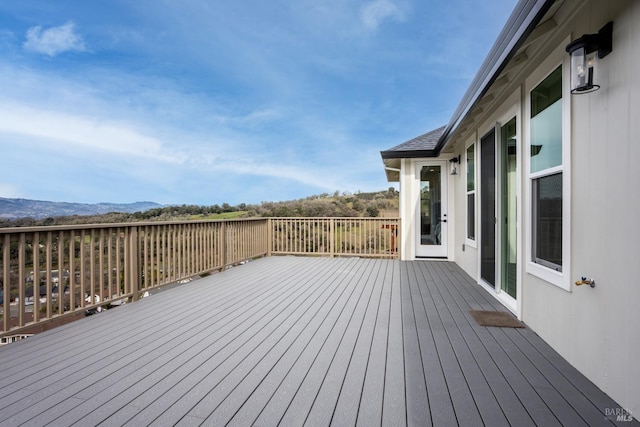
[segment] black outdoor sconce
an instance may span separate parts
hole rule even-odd
[[[453,175],[457,175],[457,171],[456,164],[460,163],[460,160],[461,158],[459,154],[458,156],[451,159],[450,162],[451,167],[450,174]]]
[[[598,72],[598,60],[603,58],[609,54],[612,50],[612,38],[613,22],[609,22],[596,34],[586,34],[567,45],[565,50],[571,55],[571,94],[580,94],[594,91],[600,88],[597,72]]]

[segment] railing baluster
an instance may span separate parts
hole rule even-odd
[[[95,305],[95,299],[96,291],[95,287],[96,283],[95,278],[95,260],[96,256],[95,251],[95,230],[92,229],[90,232],[90,244],[89,248],[90,248],[89,252],[90,260],[90,289],[88,305]]]
[[[144,277],[143,287],[144,289],[148,288],[150,284],[153,279],[152,264],[152,253],[150,253],[149,242],[149,226],[145,226],[144,228],[140,230],[140,241],[143,247],[142,257],[143,261],[141,267],[141,271]]]
[[[174,254],[173,247],[174,249],[173,238],[173,231],[174,227],[171,225],[167,225],[166,232],[166,264],[167,278],[169,282],[174,281]]]
[[[113,288],[114,288],[113,265],[113,229],[108,229],[106,233],[107,253],[107,261],[106,265],[107,273],[107,281],[106,285],[108,288],[107,294],[109,299],[113,299],[114,295]]]
[[[150,284],[150,288],[156,287],[159,283],[160,268],[159,264],[158,241],[159,235],[158,237],[157,226],[151,224],[149,234],[149,243],[151,258],[150,263],[151,261],[150,267],[152,272]]]
[[[32,236],[31,247],[32,245],[32,266],[33,272],[32,279],[33,277],[32,286],[32,298],[33,302],[32,307],[32,322],[39,322],[39,301],[40,291],[39,293],[40,285],[40,239],[39,232],[35,232]]]
[[[158,232],[159,260],[160,284],[164,284],[167,283],[167,278],[166,257],[166,225],[157,225]]]
[[[57,306],[57,310],[59,316],[63,313],[63,306],[62,302],[64,298],[64,260],[65,256],[64,245],[64,231],[60,231],[58,234],[57,245],[58,267],[58,277]],[[53,316],[53,307],[51,307],[51,313],[48,314],[48,318]]]
[[[68,248],[69,264],[69,281],[70,279],[69,288],[69,310],[75,310],[75,250],[75,234],[72,229],[69,234],[69,244]]]
[[[48,231],[46,235],[47,235],[46,242],[46,264],[45,271],[46,269],[45,300],[45,317],[50,319],[51,315],[52,284],[52,269],[53,261],[52,257],[53,253],[53,239],[52,232]],[[58,283],[60,280],[62,272],[58,269]],[[34,321],[36,321],[35,318],[35,310],[34,313]]]
[[[198,240],[196,249],[198,264],[197,273],[200,274],[205,271],[205,262],[204,258],[205,246],[204,241],[205,243],[205,231],[202,223],[198,223],[196,227],[198,231]]]
[[[51,318],[51,287],[53,263],[53,236],[49,230],[47,233],[47,241],[45,249],[45,279],[46,281],[44,289],[45,288],[44,312],[47,319]],[[60,270],[58,270],[58,280],[60,280]],[[35,322],[35,316],[34,319]]]
[[[100,229],[99,236],[99,254],[98,263],[99,273],[98,280],[100,303],[104,302],[105,298],[104,291],[105,284],[104,279],[105,272],[104,271],[105,262],[104,264],[104,242],[105,236],[104,229]]]
[[[7,234],[3,236],[3,286],[3,332],[11,330],[10,323],[11,319],[10,312],[10,296],[11,298],[10,289],[10,241],[11,235]]]
[[[185,277],[185,265],[184,263],[185,251],[186,233],[185,235],[186,225],[182,223],[179,227],[178,240],[178,277],[181,278]]]
[[[163,283],[163,270],[162,266],[161,237],[161,230],[159,226],[153,226],[153,230],[154,230],[153,234],[155,239],[155,268],[156,276],[155,274],[156,280],[154,285],[157,286]]]
[[[80,286],[80,306],[84,308],[85,302],[84,297],[86,291],[85,286],[86,275],[85,274],[86,270],[86,266],[85,264],[86,260],[85,255],[86,251],[85,244],[86,237],[85,230],[82,230],[80,234]]]
[[[26,302],[25,297],[25,264],[24,266],[25,258],[25,234],[21,234],[19,238],[18,249],[18,272],[18,291],[19,295],[18,314],[18,322],[19,326],[24,326],[25,306]]]
[[[119,226],[116,231],[116,263],[117,285],[118,293],[121,295],[127,294],[128,290],[125,286],[123,261],[124,259],[124,248],[122,244],[124,236],[124,232]]]

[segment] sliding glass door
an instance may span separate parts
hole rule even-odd
[[[480,276],[483,281],[491,287],[495,287],[496,281],[496,150],[495,129],[493,129],[480,140],[480,252]]]
[[[501,159],[500,166],[501,202],[500,206],[501,232],[501,257],[500,262],[501,268],[500,289],[516,300],[517,280],[517,224],[516,220],[517,212],[517,154],[516,131],[516,119],[515,117],[501,127],[500,155]]]
[[[480,143],[480,276],[483,283],[495,289],[497,294],[508,295],[511,299],[510,306],[517,297],[517,159],[516,118],[514,117],[503,125],[496,127],[482,137]]]

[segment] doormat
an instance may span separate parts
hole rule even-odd
[[[500,327],[523,328],[526,326],[514,317],[511,313],[498,311],[479,311],[471,310],[470,313],[480,326]]]

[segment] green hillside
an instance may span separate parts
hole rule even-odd
[[[114,212],[102,214],[57,216],[38,219],[32,218],[0,219],[0,227],[16,227],[107,223],[121,223],[145,221],[200,220],[207,220],[262,217],[361,217],[398,216],[398,192],[391,186],[387,191],[363,193],[335,192],[331,194],[326,193],[296,200],[276,202],[264,202],[254,205],[242,203],[234,207],[227,203],[205,206],[193,205],[167,206],[131,213]]]

